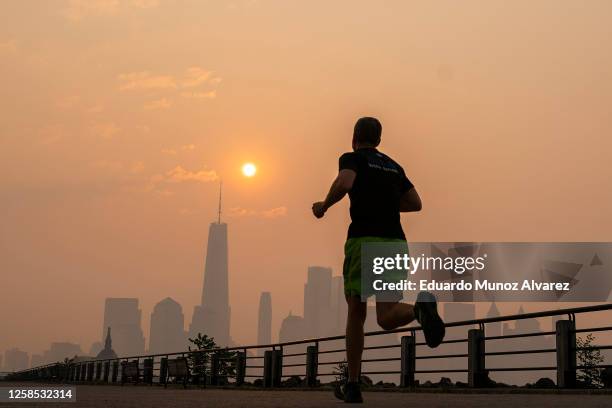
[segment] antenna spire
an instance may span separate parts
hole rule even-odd
[[[221,222],[222,204],[222,180],[220,179],[219,191],[219,195],[218,214],[218,224],[222,223]]]

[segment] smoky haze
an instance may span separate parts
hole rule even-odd
[[[14,347],[41,355],[54,341],[80,345],[84,352],[101,339],[105,298],[138,298],[144,339],[148,345],[151,312],[155,304],[169,296],[181,305],[187,330],[195,305],[200,305],[208,226],[217,216],[218,179],[224,182],[224,220],[228,225],[229,298],[233,342],[256,343],[260,292],[272,293],[272,341],[277,340],[282,319],[290,312],[303,316],[303,294],[309,265],[323,265],[340,275],[348,215],[346,202],[329,212],[325,223],[312,218],[310,204],[322,198],[336,171],[339,154],[349,150],[354,119],[364,115],[378,116],[384,125],[381,149],[401,163],[423,198],[423,212],[402,217],[409,241],[611,241],[612,226],[609,152],[612,147],[609,108],[612,104],[611,2],[605,1],[573,2],[439,1],[422,3],[393,1],[378,5],[359,1],[290,3],[282,1],[180,2],[36,2],[4,1],[0,6],[0,75],[2,82],[0,137],[0,324],[0,352]],[[255,162],[258,173],[248,180],[239,173],[243,162]],[[517,305],[499,305],[500,313],[515,312]],[[524,305],[529,312],[545,306]]]

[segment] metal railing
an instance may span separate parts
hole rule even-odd
[[[364,351],[400,349],[393,357],[375,358],[364,358],[363,363],[366,368],[370,363],[399,362],[399,370],[370,371],[364,370],[361,374],[368,375],[384,374],[398,376],[400,387],[413,387],[416,383],[415,374],[467,373],[469,387],[486,387],[490,372],[530,371],[556,371],[557,388],[576,388],[577,370],[606,368],[611,366],[597,365],[586,367],[578,365],[576,355],[579,350],[611,350],[612,345],[591,345],[587,347],[576,347],[576,333],[612,332],[612,326],[605,326],[576,329],[576,314],[599,313],[612,310],[612,304],[599,305],[544,311],[446,323],[447,328],[467,328],[467,337],[443,340],[442,344],[467,344],[467,353],[434,354],[417,352],[426,343],[417,341],[417,333],[422,331],[421,327],[408,327],[385,331],[366,332],[366,338],[402,333],[400,344],[390,344],[367,346]],[[345,361],[336,359],[326,360],[327,356],[345,353],[345,347],[319,350],[324,343],[335,346],[338,341],[344,340],[345,335],[340,335],[261,345],[256,345],[123,357],[114,359],[92,360],[49,364],[10,374],[5,379],[12,381],[26,381],[30,380],[98,384],[118,384],[133,383],[166,385],[172,383],[211,385],[241,385],[251,378],[264,387],[279,387],[283,385],[283,378],[300,376],[300,385],[314,387],[318,385],[321,378],[339,375],[332,369]],[[486,336],[486,326],[495,323],[566,315],[567,319],[558,320],[554,331],[541,331],[504,335]],[[487,367],[486,356],[507,356],[541,354],[556,354],[556,365],[543,366]],[[498,340],[512,340],[538,336],[555,336],[555,348],[524,349],[486,352],[486,343]],[[416,369],[416,362],[423,360],[452,359],[467,358],[467,366],[463,368]],[[305,352],[290,352],[296,346],[306,346]],[[282,373],[293,370],[294,374]]]

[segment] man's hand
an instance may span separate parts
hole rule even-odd
[[[323,217],[327,209],[324,202],[320,201],[318,202],[313,203],[312,208],[313,213],[315,217],[319,219]]]
[[[322,218],[327,210],[329,208],[342,199],[352,188],[356,175],[356,171],[349,169],[342,169],[333,183],[325,200],[324,201],[316,202],[312,205],[312,211],[316,218]]]

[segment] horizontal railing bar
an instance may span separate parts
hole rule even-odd
[[[579,329],[577,329],[573,332],[577,333],[590,332],[609,331],[612,330],[612,326],[605,326],[601,327],[587,328]]]
[[[440,343],[443,344],[447,344],[460,343],[464,343],[468,341],[467,339],[453,339],[451,340],[445,340]],[[428,344],[425,342],[418,342],[414,345],[419,346],[424,346]]]
[[[444,355],[440,355],[422,356],[415,356],[415,359],[429,359],[448,358],[453,358],[468,357],[468,354],[448,354]]]
[[[552,348],[554,349],[544,349],[522,350],[511,351],[489,352],[485,352],[486,357],[487,356],[510,355],[517,354],[531,354],[548,353],[552,353],[556,352],[556,349]]]
[[[491,336],[485,336],[485,340],[493,340],[504,339],[519,338],[530,337],[541,336],[550,335],[554,335],[557,333],[554,331],[546,331],[542,332],[538,332],[528,333],[509,335]]]
[[[305,362],[300,364],[283,364],[283,368],[286,367],[293,367],[306,366]]]
[[[576,347],[575,349],[578,350],[603,350],[612,349],[612,345],[595,345],[593,346]]]
[[[487,368],[487,371],[550,371],[548,370],[553,371],[557,370],[557,369],[556,365],[552,367],[521,367],[499,368]]]
[[[283,357],[289,357],[300,356],[304,356],[307,354],[305,353],[295,353],[291,354],[283,354]]]
[[[336,364],[345,363],[345,361],[343,360],[339,361],[327,362],[319,362],[318,364],[319,366],[324,365],[332,365]]]
[[[399,361],[402,359],[398,357],[393,357],[395,358],[384,358],[366,359],[362,359],[362,362],[376,362],[393,361]]]
[[[418,373],[461,373],[469,371],[466,369],[441,369],[439,370],[416,370],[413,372]]]
[[[318,351],[318,354],[327,354],[334,353],[343,352],[346,350],[344,349],[336,349],[334,350]]]

